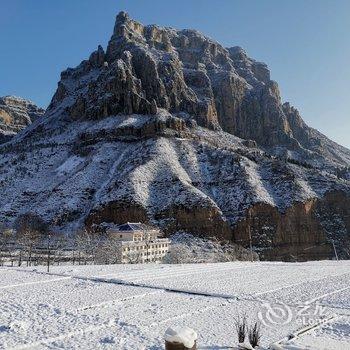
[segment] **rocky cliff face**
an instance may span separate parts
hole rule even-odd
[[[215,130],[219,129],[245,139],[255,140],[259,145],[280,156],[305,160],[313,164],[325,161],[334,165],[346,166],[350,160],[350,152],[306,125],[296,109],[287,103],[282,104],[277,83],[270,79],[270,73],[266,64],[250,59],[241,47],[224,48],[218,43],[193,30],[176,30],[153,25],[145,26],[129,18],[127,14],[122,12],[117,17],[113,33],[105,53],[101,46],[75,69],[68,69],[62,73],[58,88],[50,106],[49,112],[62,107],[72,118],[95,120],[111,115],[122,114],[156,114],[158,108],[162,108],[177,116],[194,120],[201,126]]]
[[[196,31],[144,26],[121,12],[117,17],[112,37],[105,52],[101,46],[76,68],[70,68],[63,72],[56,92],[44,117],[37,120],[13,140],[0,148],[0,218],[10,225],[21,212],[34,211],[50,222],[55,229],[70,233],[84,225],[89,227],[104,222],[144,221],[158,225],[167,233],[185,231],[201,236],[231,240],[249,247],[249,237],[262,258],[292,260],[327,258],[332,256],[331,240],[335,241],[344,257],[350,234],[349,225],[350,184],[347,176],[350,163],[350,151],[336,144],[305,124],[297,110],[281,100],[277,84],[272,81],[266,65],[251,59],[240,47],[226,48]]]
[[[0,143],[5,142],[9,140],[17,133],[22,130],[44,114],[45,111],[41,108],[38,107],[30,101],[20,98],[12,96],[7,96],[3,97],[0,97]]]

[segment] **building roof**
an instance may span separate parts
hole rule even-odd
[[[117,226],[116,229],[119,231],[143,231],[152,230],[157,229],[149,225],[147,225],[143,223],[137,222],[139,223],[131,223],[127,222],[127,223]]]

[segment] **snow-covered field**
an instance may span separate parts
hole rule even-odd
[[[247,314],[251,322],[259,319],[262,324],[262,346],[265,348],[312,323],[326,320],[323,324],[304,333],[288,343],[289,349],[350,349],[350,261],[322,261],[318,262],[296,263],[243,262],[189,265],[152,265],[67,266],[56,267],[48,274],[43,267],[30,268],[0,267],[0,349],[163,349],[163,334],[169,326],[188,326],[199,332],[199,349],[232,349],[237,343],[234,320],[239,315]]]

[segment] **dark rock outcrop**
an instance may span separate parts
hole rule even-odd
[[[262,250],[261,254],[265,259],[288,260],[300,260],[308,256],[308,258],[318,259],[331,254],[328,243],[326,247],[322,246],[326,243],[326,237],[320,225],[310,214],[310,207],[314,204],[312,200],[305,203],[295,204],[284,213],[279,212],[276,208],[266,204],[258,204],[249,209],[249,217],[238,224],[235,233],[235,240],[245,246],[249,246],[249,237],[251,234],[253,245]]]
[[[337,191],[331,191],[321,199],[311,199],[304,202],[295,203],[282,213],[274,207],[263,203],[258,203],[247,210],[245,218],[238,223],[234,230],[234,241],[247,247],[250,245],[249,238],[251,237],[253,246],[259,251],[260,257],[266,260],[285,260],[296,261],[313,259],[317,260],[326,258],[335,257],[332,242],[336,244],[339,256],[347,259],[350,247],[350,195]]]
[[[12,96],[6,96],[4,97],[0,97],[0,143],[6,142],[10,140],[14,135],[25,128],[38,118],[42,117],[44,113],[44,109],[38,107],[30,101],[20,98]]]

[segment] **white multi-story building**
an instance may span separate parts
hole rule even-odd
[[[117,226],[110,227],[107,231],[108,236],[116,241],[117,240],[119,259],[122,263],[135,263],[156,262],[160,262],[168,252],[170,243],[170,240],[166,238],[161,238],[161,234],[159,230],[151,226],[141,223],[128,223]]]

